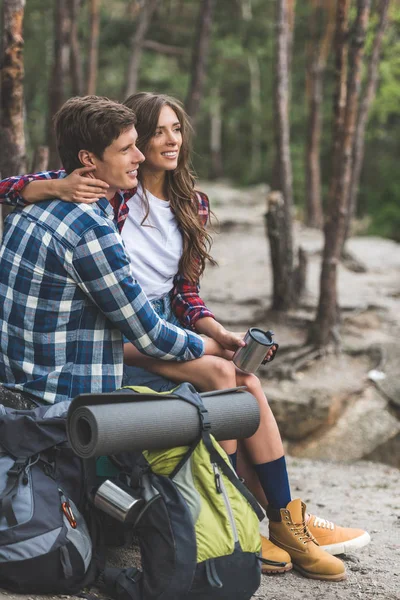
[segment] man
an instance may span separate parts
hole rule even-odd
[[[132,279],[130,268],[114,219],[114,212],[109,200],[122,189],[134,188],[137,184],[137,171],[144,157],[136,147],[135,114],[125,106],[102,97],[90,96],[68,100],[54,118],[60,158],[68,174],[80,166],[95,166],[97,176],[109,185],[105,196],[93,204],[74,204],[55,199],[18,208],[7,217],[0,253],[0,378],[6,387],[27,394],[38,401],[53,403],[72,398],[83,392],[110,392],[121,386],[123,366],[123,335],[145,354],[167,360],[189,360],[202,356],[205,351],[205,343],[199,335],[176,327],[160,319],[149,304],[138,283]]]

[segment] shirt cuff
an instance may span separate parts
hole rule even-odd
[[[206,308],[202,307],[203,308],[192,308],[184,315],[184,319],[183,324],[184,322],[185,327],[189,328],[195,332],[195,326],[198,320],[202,318],[209,317],[215,319],[214,315],[211,311]]]
[[[15,207],[23,208],[29,204],[22,196],[22,192],[27,185],[32,181],[36,179],[35,177],[24,176],[15,183],[13,185],[6,197],[6,203]]]

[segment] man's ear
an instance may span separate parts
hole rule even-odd
[[[78,157],[83,166],[86,167],[96,166],[93,153],[86,150],[80,150],[78,154]]]

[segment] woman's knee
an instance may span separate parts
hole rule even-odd
[[[235,367],[232,362],[215,356],[214,360],[210,361],[209,370],[209,379],[211,384],[215,386],[216,389],[221,389],[236,386],[236,372]]]
[[[268,401],[264,393],[261,382],[257,376],[249,373],[242,376],[240,381],[240,385],[243,385],[247,387],[250,393],[251,393],[257,398],[262,399],[263,403],[268,404]]]

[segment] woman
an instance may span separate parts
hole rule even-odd
[[[308,577],[329,580],[342,580],[345,576],[343,563],[322,550],[313,540],[313,534],[334,553],[345,545],[361,547],[370,540],[364,531],[339,528],[323,519],[308,516],[307,526],[300,501],[291,501],[290,491],[282,443],[277,425],[257,377],[240,371],[230,360],[236,347],[244,345],[241,335],[228,331],[217,321],[199,296],[198,282],[207,260],[212,260],[209,254],[210,239],[205,229],[209,216],[208,197],[194,190],[194,178],[189,168],[191,127],[179,102],[166,96],[146,93],[139,93],[128,98],[125,104],[137,114],[138,146],[146,158],[139,171],[139,187],[125,194],[128,215],[120,198],[114,198],[112,202],[131,263],[133,275],[139,282],[158,313],[163,318],[213,338],[219,345],[219,356],[208,356],[186,363],[173,363],[149,358],[141,354],[130,344],[125,345],[126,362],[176,382],[189,381],[202,391],[245,385],[256,398],[260,408],[260,426],[254,435],[243,442],[247,454],[261,486],[265,505],[265,496],[269,504],[270,534],[279,546],[290,550],[290,555],[263,539],[263,556],[282,564],[264,565],[265,572],[279,572],[291,569],[291,559],[298,570]],[[80,201],[96,201],[108,186],[95,178],[90,165],[66,177],[64,172],[7,180],[0,186],[0,192],[8,187],[8,201],[35,201],[51,197]],[[236,440],[222,443],[236,467]],[[125,383],[139,383],[128,366],[125,375]]]

